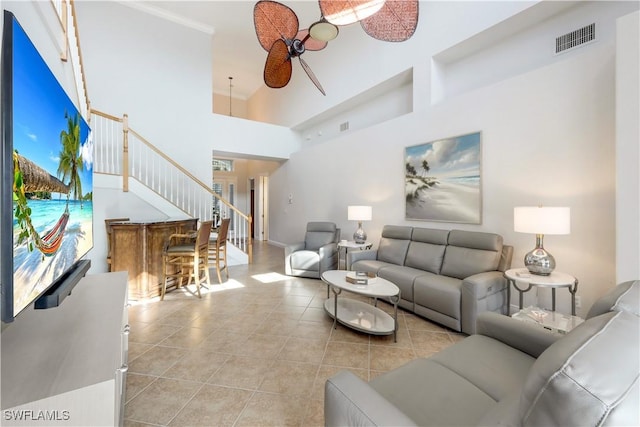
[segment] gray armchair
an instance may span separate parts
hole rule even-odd
[[[340,229],[336,227],[335,223],[329,222],[308,222],[307,228],[304,242],[287,245],[285,248],[285,275],[314,278],[319,278],[324,271],[338,269],[338,251],[337,244],[340,239]]]

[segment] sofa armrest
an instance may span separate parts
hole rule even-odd
[[[346,270],[350,270],[351,265],[357,261],[362,260],[377,260],[377,250],[371,249],[366,250],[352,251],[347,251],[346,261],[347,265]]]
[[[324,405],[325,426],[415,426],[415,423],[396,407],[365,382],[349,371],[342,371],[325,381],[325,401]]]
[[[284,249],[285,254],[285,258],[286,257],[293,253],[297,251],[304,250],[305,246],[305,242],[296,242],[298,243],[294,243],[286,245]]]
[[[536,358],[563,335],[553,333],[544,329],[510,317],[491,312],[484,312],[479,315],[477,321],[477,333],[486,336],[493,338],[530,355]]]
[[[466,278],[462,281],[461,298],[461,331],[470,335],[476,332],[476,320],[478,315],[485,311],[491,311],[506,314],[507,305],[506,294],[507,282],[502,272],[498,271],[490,271],[473,275]]]
[[[287,245],[286,245],[284,249],[285,261],[285,275],[293,275],[293,269],[291,265],[291,256],[294,252],[302,250],[306,247],[304,242],[299,242]]]
[[[319,266],[319,273],[321,276],[323,272],[329,270],[338,269],[338,252],[337,243],[330,243],[320,247],[318,252],[320,265]]]
[[[337,244],[335,243],[330,243],[320,247],[318,251],[321,258],[326,257],[331,257],[335,254],[337,253]]]

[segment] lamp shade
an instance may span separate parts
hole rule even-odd
[[[549,235],[559,235],[570,234],[570,207],[514,207],[514,231],[525,233]]]
[[[336,38],[339,32],[338,27],[324,20],[321,20],[311,25],[309,29],[309,33],[312,38],[319,41],[327,42],[332,40]]]
[[[370,221],[372,218],[372,206],[348,206],[348,220],[361,221]]]

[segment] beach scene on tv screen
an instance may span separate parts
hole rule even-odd
[[[19,313],[44,291],[61,275],[90,250],[93,244],[92,218],[93,214],[93,182],[92,178],[93,146],[90,129],[64,90],[19,25],[14,22],[13,69],[13,153],[14,175],[13,198],[14,280],[14,313]]]

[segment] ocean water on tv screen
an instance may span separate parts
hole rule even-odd
[[[16,314],[49,286],[53,280],[69,268],[80,257],[90,250],[92,243],[92,201],[84,201],[70,200],[68,205],[69,219],[60,247],[54,256],[48,257],[36,249],[29,251],[26,244],[16,245],[18,228],[17,222],[14,217],[14,307]],[[64,211],[67,202],[64,196],[59,199],[55,198],[44,200],[29,200],[29,206],[32,210],[31,219],[39,234],[43,235],[54,226]]]

